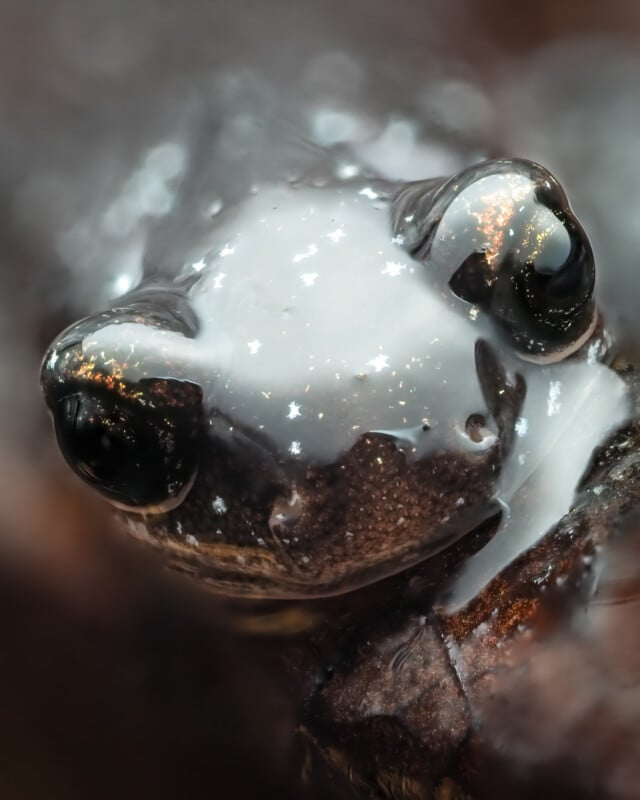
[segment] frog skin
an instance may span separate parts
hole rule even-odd
[[[495,545],[465,569],[464,591],[473,593],[568,510],[576,485],[595,446],[627,416],[624,384],[602,363],[607,337],[597,333],[593,297],[594,268],[590,245],[556,180],[540,166],[521,160],[486,162],[451,178],[407,184],[348,182],[318,188],[300,183],[263,187],[229,212],[171,282],[149,282],[114,303],[112,309],[76,323],[53,342],[43,361],[42,384],[62,451],[72,468],[125,513],[131,532],[161,548],[169,563],[229,595],[276,598],[320,596],[345,592],[400,571],[442,550],[490,517],[503,512]],[[531,511],[533,487],[547,496],[542,517]],[[586,434],[576,435],[578,418],[585,419]],[[453,603],[466,601],[453,587]]]

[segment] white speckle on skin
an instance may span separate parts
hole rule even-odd
[[[547,402],[547,415],[552,416],[559,413],[562,405],[560,401],[561,389],[561,381],[552,381],[549,386],[549,392]]]
[[[226,273],[222,272],[221,272],[213,278],[213,289],[221,289],[222,287],[222,282],[226,276]]]
[[[357,165],[351,164],[346,164],[340,166],[337,171],[337,176],[342,179],[346,180],[347,179],[352,178],[359,174],[360,169]]]
[[[251,355],[256,355],[262,346],[262,344],[259,340],[255,339],[250,342],[246,343],[249,349]]]
[[[291,420],[301,416],[301,410],[302,406],[295,401],[291,401],[288,405],[288,411],[287,418]]]
[[[385,268],[381,270],[381,274],[388,275],[392,277],[396,277],[400,275],[402,271],[406,269],[406,264],[395,262],[387,261]]]
[[[378,194],[370,187],[366,187],[360,190],[359,194],[367,198],[368,199],[373,200],[378,198]]]
[[[319,274],[315,272],[311,273],[305,273],[300,276],[300,278],[305,285],[310,287],[314,285],[316,280],[319,276]]]
[[[597,363],[600,343],[597,340],[590,344],[587,350],[587,363],[591,365]]]
[[[516,433],[520,438],[526,435],[528,431],[528,420],[523,417],[519,417],[515,424],[515,429]]]
[[[315,255],[318,253],[318,249],[316,245],[312,243],[307,248],[304,252],[296,254],[293,258],[293,263],[298,263]]]
[[[192,269],[196,272],[200,272],[205,268],[206,264],[203,258],[202,258],[196,262],[195,261],[192,265]]]
[[[342,228],[338,228],[333,231],[326,234],[326,237],[330,239],[334,243],[338,243],[347,235]]]
[[[191,534],[188,534],[185,540],[188,545],[194,547],[198,547],[199,545],[197,538]]]
[[[126,274],[121,274],[115,281],[115,288],[116,292],[120,294],[124,294],[129,291],[131,287],[133,282],[132,277]]]
[[[389,357],[386,355],[380,354],[367,362],[367,366],[373,366],[376,372],[381,372],[384,368],[389,368],[388,359]]]
[[[215,513],[220,516],[224,515],[228,511],[227,506],[223,498],[218,496],[212,501],[212,506]]]
[[[231,246],[227,243],[222,249],[219,253],[220,257],[227,257],[234,254],[235,252],[235,246]]]
[[[292,441],[289,447],[289,452],[293,455],[300,455],[302,451],[302,447],[300,441]]]

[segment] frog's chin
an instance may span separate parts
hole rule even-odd
[[[593,316],[589,325],[582,335],[572,343],[566,347],[551,353],[539,354],[529,354],[521,352],[517,352],[518,357],[523,360],[531,363],[540,364],[548,364],[557,362],[563,360],[581,349],[591,337],[596,330],[599,320],[598,310],[594,310]]]
[[[182,504],[191,490],[197,476],[197,469],[188,481],[178,493],[157,504],[152,504],[145,506],[134,506],[119,502],[111,498],[107,498],[109,503],[115,508],[128,514],[137,514],[142,516],[155,515],[160,515],[173,510]]]

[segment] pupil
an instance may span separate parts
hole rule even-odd
[[[120,473],[125,463],[125,447],[123,438],[111,431],[104,429],[102,425],[92,425],[85,429],[76,429],[76,436],[75,449],[80,467],[84,466],[85,470],[91,477],[106,482],[113,481]]]

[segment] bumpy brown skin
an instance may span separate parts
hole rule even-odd
[[[292,489],[273,481],[275,470],[257,458],[240,465],[236,456],[227,458],[219,451],[201,456],[201,475],[184,506],[156,521],[147,520],[146,527],[175,568],[189,573],[232,595],[279,597],[309,597],[333,594],[374,581],[394,568],[396,572],[447,546],[485,517],[496,514],[492,491],[498,471],[499,452],[457,455],[444,452],[410,463],[389,438],[370,434],[362,437],[338,463],[325,467],[305,470],[296,483],[303,511],[290,530],[269,528],[269,512],[278,502],[285,511]],[[211,498],[217,496],[236,498],[218,519],[211,512]],[[198,530],[198,546],[191,546],[177,533],[176,520],[181,520],[180,531]],[[428,539],[423,532],[429,525],[434,531]],[[463,506],[455,504],[459,497],[467,498]]]
[[[573,510],[536,546],[500,575],[467,609],[448,617],[438,605],[438,591],[457,563],[492,534],[490,523],[446,552],[410,571],[350,596],[337,598],[316,611],[324,617],[311,638],[289,652],[291,672],[307,681],[308,700],[300,727],[311,748],[335,769],[347,775],[360,796],[404,800],[553,797],[572,798],[633,798],[640,783],[640,637],[636,603],[640,588],[640,523],[635,514],[640,507],[640,423],[637,419],[596,453]],[[631,388],[637,416],[640,393],[640,372],[618,365]]]

